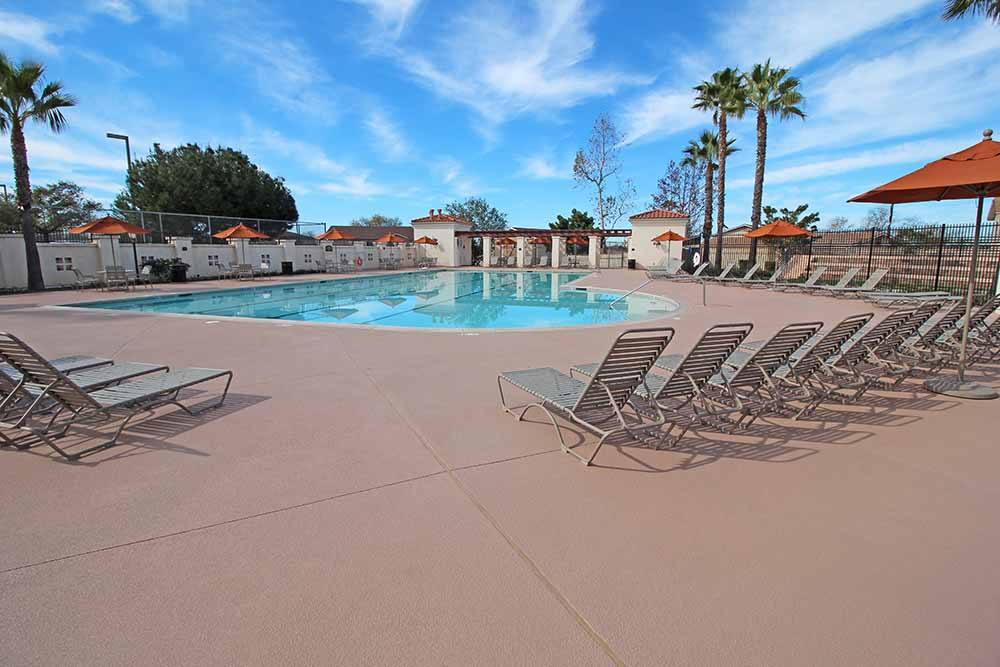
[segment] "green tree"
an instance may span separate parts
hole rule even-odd
[[[202,148],[196,144],[187,144],[165,152],[156,145],[146,158],[135,161],[128,175],[127,187],[115,201],[115,207],[124,210],[161,211],[175,213],[286,221],[292,222],[299,219],[295,201],[282,178],[272,176],[251,162],[246,154],[230,148]],[[261,223],[261,231],[273,235],[284,231],[291,225],[280,223]],[[169,230],[173,233],[192,233],[189,229]],[[192,224],[182,219],[178,223],[186,225]]]
[[[815,231],[820,220],[820,215],[817,211],[806,214],[809,204],[802,204],[794,209],[784,208],[778,209],[770,205],[762,207],[766,224],[770,224],[778,220],[783,220],[804,229]]]
[[[399,217],[391,217],[378,214],[374,214],[370,216],[353,219],[350,224],[353,226],[366,227],[399,226],[403,225]]]
[[[97,211],[101,210],[101,204],[87,197],[80,186],[68,181],[59,181],[45,186],[36,186],[33,190],[36,229],[47,242],[49,233],[89,222]]]
[[[470,197],[463,201],[455,201],[448,204],[445,209],[446,214],[458,217],[472,223],[472,230],[489,231],[498,231],[507,229],[508,221],[506,214],[491,205],[483,198]]]
[[[711,79],[695,86],[696,97],[692,108],[712,112],[713,121],[718,129],[719,146],[729,146],[728,131],[728,118],[743,118],[747,105],[747,95],[743,76],[737,68],[726,68],[714,73]],[[722,151],[719,156],[718,168],[717,209],[717,233],[715,263],[717,268],[721,268],[722,258],[722,247],[725,213],[725,188],[727,151]]]
[[[704,197],[704,221],[702,231],[702,263],[708,263],[712,233],[713,211],[713,189],[715,173],[720,159],[720,153],[719,134],[710,130],[704,130],[697,140],[691,140],[683,150],[685,156],[681,164],[686,166],[703,165],[705,174]],[[735,140],[728,140],[726,155],[730,154],[739,150],[733,146]],[[716,263],[721,265],[721,255]],[[723,229],[719,227],[720,237]]]
[[[947,0],[942,17],[946,20],[952,20],[965,17],[967,15],[977,16],[982,15],[992,22],[1000,23],[1000,0]]]
[[[573,208],[569,216],[565,217],[561,215],[556,215],[556,222],[548,223],[551,230],[589,230],[595,228],[595,219],[587,213]]]
[[[34,291],[45,289],[38,250],[32,210],[32,199],[27,152],[24,134],[24,125],[30,121],[45,125],[54,133],[62,132],[67,123],[62,109],[74,106],[76,102],[73,97],[63,92],[61,83],[57,81],[42,83],[45,72],[44,65],[24,60],[19,64],[12,63],[4,54],[0,53],[0,133],[9,134],[10,138],[16,189],[16,205],[20,215],[20,228],[25,246],[28,289]]]
[[[768,116],[777,117],[782,120],[794,117],[805,118],[805,113],[798,107],[805,101],[799,89],[800,82],[798,78],[789,75],[789,68],[771,67],[770,59],[763,64],[756,64],[750,72],[744,75],[747,105],[756,110],[756,160],[751,219],[751,228],[755,230],[760,226],[762,200],[766,155],[768,124]],[[751,265],[756,262],[757,246],[757,238],[751,240],[749,260]]]

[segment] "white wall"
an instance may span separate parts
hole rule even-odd
[[[673,231],[682,236],[684,236],[688,222],[687,218],[671,219],[631,220],[632,233],[629,239],[628,259],[634,259],[640,268],[665,267],[671,262],[681,262],[683,241],[678,241],[670,243],[654,244],[652,239],[667,231]]]

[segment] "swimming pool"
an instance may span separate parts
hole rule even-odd
[[[280,285],[255,285],[251,287],[76,304],[80,307],[155,313],[194,314],[215,317],[234,316],[277,320],[399,327],[472,329],[566,327],[646,320],[669,315],[679,307],[670,300],[635,293],[623,298],[619,293],[576,289],[566,284],[583,277],[586,273],[457,271],[424,271]]]

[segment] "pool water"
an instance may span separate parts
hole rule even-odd
[[[289,321],[302,321],[376,326],[471,329],[565,327],[646,320],[666,316],[678,309],[675,303],[666,299],[633,293],[623,298],[620,293],[576,289],[568,285],[586,273],[457,271],[438,270],[276,285],[257,284],[252,287],[77,304],[81,307],[157,313],[194,314],[215,317],[234,316]]]

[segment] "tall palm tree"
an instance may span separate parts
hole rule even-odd
[[[752,203],[751,228],[755,230],[760,226],[763,187],[767,144],[768,116],[777,117],[783,120],[793,117],[805,118],[805,114],[799,107],[804,100],[799,88],[800,81],[797,77],[789,76],[789,68],[772,67],[769,59],[763,64],[756,64],[750,72],[744,75],[747,105],[756,110],[756,129],[757,135],[755,176]],[[756,263],[757,239],[751,239],[749,265]]]
[[[982,14],[988,19],[996,23],[1000,23],[1000,0],[947,0],[943,14],[943,18],[947,20],[951,20],[963,17],[967,15],[977,15]]]
[[[67,124],[61,109],[74,106],[76,102],[73,97],[62,92],[62,84],[57,81],[41,84],[45,70],[43,65],[28,60],[15,65],[4,54],[0,53],[0,133],[9,134],[15,175],[16,205],[20,212],[21,229],[26,251],[28,289],[34,291],[45,289],[37,246],[32,213],[32,199],[24,127],[29,120],[48,126],[52,132],[59,133]]]
[[[695,165],[705,165],[705,205],[704,220],[702,232],[702,263],[708,262],[713,219],[713,195],[714,177],[720,158],[719,134],[706,129],[696,140],[691,140],[683,150],[684,157],[681,162],[682,166]],[[740,150],[733,146],[734,140],[729,140],[725,153],[729,154]]]
[[[714,122],[718,129],[719,146],[729,146],[727,122],[729,118],[742,118],[746,109],[746,92],[742,75],[737,68],[726,68],[714,73],[709,81],[704,81],[695,87],[696,97],[692,108],[712,112]],[[719,154],[718,175],[718,202],[716,207],[718,212],[716,251],[715,261],[717,268],[721,268],[722,258],[722,233],[724,229],[725,203],[726,150]]]

